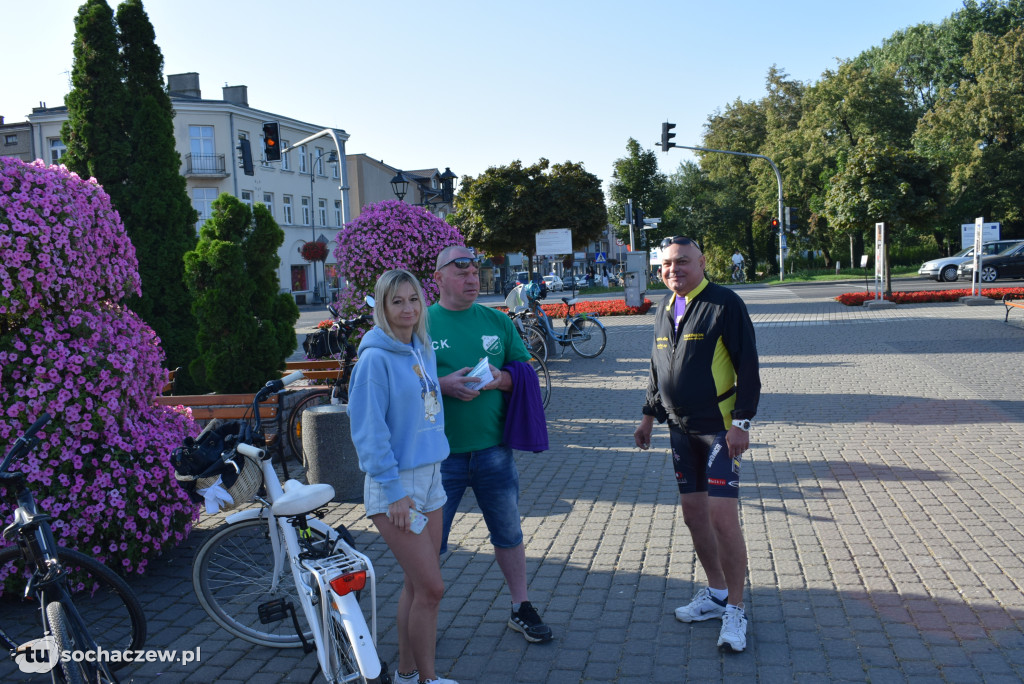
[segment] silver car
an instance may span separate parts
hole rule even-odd
[[[919,269],[918,274],[933,278],[940,282],[945,281],[949,282],[958,280],[958,268],[961,264],[973,259],[973,245],[972,245],[951,256],[925,262]],[[996,254],[1011,246],[1019,245],[1024,241],[1018,240],[1000,240],[983,243],[982,251],[983,256]]]

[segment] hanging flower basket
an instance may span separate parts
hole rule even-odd
[[[318,241],[304,243],[300,249],[300,253],[303,259],[308,262],[325,262],[328,255],[328,248],[326,243]]]

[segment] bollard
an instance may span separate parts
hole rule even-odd
[[[335,490],[335,502],[361,502],[363,497],[364,474],[359,470],[357,454],[351,438],[350,422],[346,405],[323,405],[306,410],[302,415],[302,440],[307,466],[307,479],[309,483],[324,483],[332,485]]]

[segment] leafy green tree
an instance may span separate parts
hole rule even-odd
[[[75,19],[75,35],[73,45],[72,89],[65,98],[69,116],[63,125],[61,136],[67,150],[61,162],[84,178],[95,177],[111,197],[116,208],[120,208],[121,192],[124,184],[128,147],[124,132],[124,90],[122,86],[123,75],[112,11],[104,0],[87,0],[79,9]]]
[[[659,169],[656,155],[653,150],[645,150],[634,138],[629,138],[626,146],[627,156],[617,159],[614,163],[613,179],[610,184],[610,202],[609,214],[617,227],[625,215],[626,202],[631,199],[634,207],[640,206],[647,217],[663,217],[668,205],[667,177]],[[651,233],[650,238],[655,241],[671,228],[666,225]],[[627,227],[618,227],[619,237],[628,240],[629,234]],[[644,233],[634,235],[637,245],[643,244]]]
[[[599,178],[585,171],[581,164],[568,162],[551,166],[548,160],[543,158],[536,163],[525,168],[519,159],[506,166],[492,167],[476,178],[464,177],[455,200],[455,212],[449,219],[465,237],[467,244],[493,255],[522,252],[531,259],[535,254],[535,236],[541,229],[572,228],[574,246],[581,246],[597,238],[605,226],[606,216]]]
[[[1024,227],[1024,211],[1020,199],[1024,194],[1024,93],[1020,90],[1024,77],[1024,28],[1018,28],[1000,37],[980,33],[975,36],[973,49],[964,66],[972,76],[959,83],[955,89],[943,89],[937,104],[920,122],[916,136],[918,147],[923,153],[939,162],[948,170],[949,222],[953,225],[970,222],[978,215],[1001,220],[1017,231]]]
[[[155,42],[155,33],[140,0],[126,0],[117,9],[117,22],[124,78],[123,92],[126,108],[124,137],[129,143],[124,185],[116,205],[137,253],[142,284],[142,295],[129,304],[157,333],[163,344],[169,367],[186,366],[195,356],[196,323],[191,311],[192,301],[184,282],[184,254],[195,248],[195,212],[190,203],[185,179],[180,173],[181,159],[175,147],[172,104],[164,88],[162,54]]]
[[[202,226],[197,248],[185,255],[186,282],[194,297],[193,311],[199,325],[198,341],[199,355],[188,367],[196,384],[217,392],[253,392],[285,368],[285,359],[295,347],[294,324],[300,314],[290,295],[278,293],[276,271],[279,265],[277,251],[285,236],[264,205],[257,204],[254,212],[234,196],[224,193],[212,204],[213,214]]]

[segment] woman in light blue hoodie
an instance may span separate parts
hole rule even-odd
[[[404,570],[404,583],[398,610],[399,662],[396,680],[400,683],[423,682],[456,683],[436,677],[434,662],[438,609],[444,589],[439,562],[443,506],[446,500],[439,467],[450,451],[444,432],[443,409],[434,353],[427,333],[425,308],[420,283],[409,271],[397,269],[382,274],[375,286],[374,327],[363,337],[350,384],[348,413],[361,471],[365,472],[364,495],[365,510]],[[416,518],[426,517],[426,524],[421,529]]]

